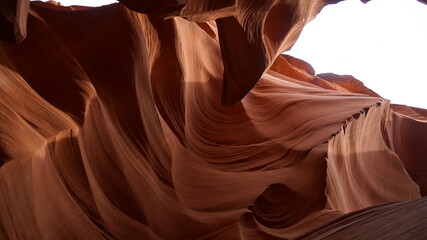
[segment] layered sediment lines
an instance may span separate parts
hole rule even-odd
[[[0,32],[12,34],[0,43],[0,231],[0,239],[221,239],[360,238],[425,237],[427,205],[423,197],[427,192],[427,172],[425,140],[427,136],[427,110],[398,105],[393,105],[352,77],[316,73],[308,63],[280,53],[292,46],[304,25],[317,14],[327,2],[317,0],[303,1],[124,1],[99,8],[65,7],[33,1],[28,12],[25,8],[26,1],[10,1],[11,7],[0,19],[13,26]],[[26,25],[15,24],[20,15],[28,19]]]

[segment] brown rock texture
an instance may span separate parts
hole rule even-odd
[[[8,0],[0,5],[0,31],[0,178],[0,239],[306,239],[426,239],[427,189],[427,110],[392,104],[349,75],[319,74],[305,61],[281,53],[292,46],[304,26],[327,4],[339,1],[305,0],[238,1],[176,0],[149,1],[123,0],[119,3],[96,8],[76,6],[66,7],[51,3]]]
[[[0,3],[0,40],[11,42],[19,42],[23,40],[26,36],[26,25],[29,3],[30,0],[3,0]]]

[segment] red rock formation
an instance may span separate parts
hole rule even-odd
[[[23,40],[26,36],[26,24],[29,4],[29,0],[3,0],[0,4],[0,40],[11,42],[19,42]]]
[[[0,214],[0,239],[235,239],[342,238],[349,237],[370,238],[425,237],[426,199],[420,199],[427,191],[424,139],[427,135],[427,110],[390,104],[350,76],[317,75],[309,64],[290,56],[279,56],[282,51],[291,47],[302,28],[327,3],[319,0],[299,1],[172,1],[148,1],[124,0],[120,3],[97,8],[63,7],[48,3],[32,2],[29,10],[26,37],[20,44],[0,42]],[[10,1],[1,15],[10,25],[27,11],[9,11],[18,2]],[[17,24],[15,29],[2,28],[0,32],[10,41],[25,36],[24,25]]]

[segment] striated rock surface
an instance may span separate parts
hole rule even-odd
[[[339,2],[318,0],[230,1],[174,0],[150,1],[122,0],[121,3],[95,8],[77,6],[63,7],[56,3],[35,2],[8,0],[0,8],[1,35],[0,50],[0,234],[0,239],[318,239],[326,238],[337,239],[422,239],[427,237],[426,224],[427,165],[427,110],[392,104],[352,77],[316,73],[308,63],[280,53],[292,46],[302,29],[326,4]]]

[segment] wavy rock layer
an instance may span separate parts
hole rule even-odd
[[[326,3],[318,0],[302,1],[124,1],[99,8],[65,7],[37,2],[30,3],[26,37],[20,44],[0,42],[0,163],[0,239],[263,239],[364,237],[375,239],[401,236],[410,238],[425,235],[425,199],[417,200],[427,193],[426,162],[427,110],[390,104],[353,77],[328,74],[317,75],[309,64],[292,57],[279,55],[293,44],[302,28]]]

